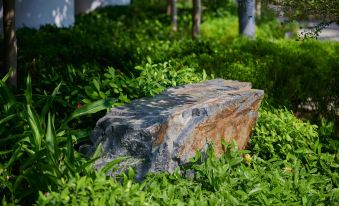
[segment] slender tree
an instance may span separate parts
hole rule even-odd
[[[238,0],[238,6],[239,26],[239,34],[243,36],[251,37],[255,37],[255,0]]]
[[[261,15],[261,11],[262,5],[261,0],[256,0],[256,6],[255,10],[256,8],[255,13],[256,17],[260,17]]]
[[[200,33],[200,28],[202,12],[201,4],[201,0],[193,0],[193,5],[192,18],[193,22],[192,27],[192,38],[195,39],[199,37]]]
[[[177,30],[177,13],[176,0],[166,0],[167,2],[167,16],[168,14],[171,18],[171,25],[172,31],[176,32]]]
[[[13,0],[3,0],[3,25],[4,29],[5,59],[5,71],[3,72],[7,73],[11,68],[13,71],[9,80],[9,85],[14,86],[12,87],[17,87],[17,43],[16,38],[15,17],[15,1]]]
[[[177,13],[176,0],[170,0],[170,11],[171,21],[171,25],[172,31],[176,32],[177,30]]]
[[[170,17],[171,13],[171,1],[173,0],[166,0],[167,4],[167,13],[166,11],[167,15],[169,15]]]

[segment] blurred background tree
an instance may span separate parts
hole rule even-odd
[[[4,43],[5,64],[3,70],[4,75],[5,74],[12,70],[8,83],[13,87],[17,87],[17,43],[16,39],[15,18],[15,1],[13,0],[3,0],[3,11]]]
[[[300,0],[296,1],[292,0],[262,0],[266,6],[273,8],[279,16],[284,19],[288,22],[295,21],[302,22],[314,22],[314,24],[305,24],[309,31],[303,33],[304,38],[312,37],[310,38],[318,37],[321,31],[328,26],[333,23],[339,23],[339,4],[338,0]]]

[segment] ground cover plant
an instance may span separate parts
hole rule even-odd
[[[339,141],[335,131],[335,110],[338,106],[339,46],[334,42],[284,40],[284,33],[294,26],[282,25],[268,15],[259,20],[257,40],[242,39],[237,37],[237,20],[233,4],[226,3],[222,9],[218,6],[205,7],[201,38],[195,42],[190,39],[190,9],[183,3],[179,5],[178,33],[171,32],[165,7],[141,5],[107,8],[77,17],[75,27],[61,29],[46,25],[38,30],[24,28],[18,31],[19,60],[19,88],[16,92],[6,86],[7,75],[0,80],[0,191],[2,204],[73,205],[244,205],[339,205]],[[156,95],[168,87],[201,81],[216,77],[252,82],[255,88],[265,89],[266,98],[247,151],[237,151],[235,145],[224,143],[225,153],[220,160],[213,155],[213,144],[206,155],[197,154],[190,164],[182,167],[172,174],[151,174],[141,183],[134,181],[134,171],[130,169],[115,178],[106,177],[103,171],[94,171],[91,165],[100,154],[100,146],[93,157],[87,157],[80,152],[82,144],[88,141],[89,134],[97,119],[111,107],[123,104],[144,96]],[[293,115],[302,112],[300,106],[311,101],[315,106],[314,111],[307,111],[313,122],[299,120]]]

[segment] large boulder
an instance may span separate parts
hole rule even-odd
[[[178,165],[187,163],[195,155],[196,151],[205,151],[209,144],[214,144],[216,155],[222,155],[222,139],[227,142],[236,141],[240,149],[246,148],[252,128],[255,124],[257,117],[257,112],[264,94],[262,90],[251,89],[250,83],[218,79],[214,79],[206,82],[175,87],[168,89],[162,93],[151,98],[143,98],[121,107],[114,108],[97,122],[91,138],[95,147],[102,143],[104,154],[95,164],[98,169],[116,158],[122,156],[130,156],[139,161],[137,165],[137,172],[140,178],[147,172],[166,171],[172,172]]]

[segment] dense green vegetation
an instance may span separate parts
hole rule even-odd
[[[164,10],[156,8],[150,9],[133,7],[131,8],[109,8],[83,16],[78,17],[75,27],[70,29],[60,29],[49,26],[45,26],[38,31],[30,29],[23,29],[18,32],[19,56],[19,64],[24,73],[29,71],[34,79],[39,79],[37,88],[47,88],[51,91],[61,81],[74,83],[66,86],[72,91],[80,91],[86,88],[76,88],[90,85],[93,77],[100,82],[107,81],[107,77],[102,75],[108,67],[112,67],[125,76],[131,78],[139,75],[140,71],[136,67],[141,68],[148,64],[157,64],[172,61],[171,67],[178,68],[187,67],[205,71],[219,77],[249,81],[257,88],[264,89],[275,105],[283,105],[296,111],[299,105],[310,99],[316,106],[316,110],[325,116],[334,118],[334,110],[329,111],[327,106],[331,103],[338,105],[339,81],[337,77],[339,68],[338,53],[339,47],[337,43],[327,42],[284,40],[285,31],[293,31],[293,25],[281,25],[275,20],[265,16],[259,21],[257,40],[237,39],[237,18],[226,10],[220,10],[213,12],[206,11],[202,25],[202,38],[198,41],[192,41],[190,37],[190,10],[181,10],[179,18],[179,31],[175,33],[170,32],[169,20]],[[71,101],[80,101],[85,99],[78,94]],[[66,92],[69,96],[72,92]]]
[[[339,43],[329,42],[284,40],[285,31],[294,31],[294,25],[281,25],[267,13],[258,20],[257,40],[252,40],[237,38],[237,19],[234,14],[235,10],[231,4],[226,4],[225,9],[205,8],[201,39],[193,42],[190,38],[190,10],[179,4],[178,33],[172,33],[164,7],[149,7],[141,6],[106,8],[77,18],[74,28],[59,29],[51,26],[44,26],[40,30],[22,29],[18,31],[19,61],[19,91],[11,91],[5,84],[7,77],[3,77],[0,83],[0,192],[3,206],[9,203],[17,204],[60,205],[103,205],[107,204],[138,205],[337,205],[339,201],[339,141],[334,131],[335,108],[338,108]],[[145,96],[152,96],[171,86],[201,81],[214,77],[252,82],[255,88],[264,89],[266,94],[265,104],[261,109],[257,125],[254,130],[248,150],[239,152],[234,145],[225,144],[225,153],[221,159],[214,157],[212,144],[206,159],[199,154],[192,160],[192,164],[184,166],[172,174],[151,174],[141,183],[134,182],[134,171],[130,169],[115,178],[106,177],[103,171],[94,171],[91,165],[100,154],[100,147],[92,158],[88,159],[78,151],[81,144],[88,141],[88,136],[96,121],[108,108]],[[314,110],[305,113],[297,106],[310,100],[316,106]],[[290,110],[309,116],[316,125],[296,118]]]

